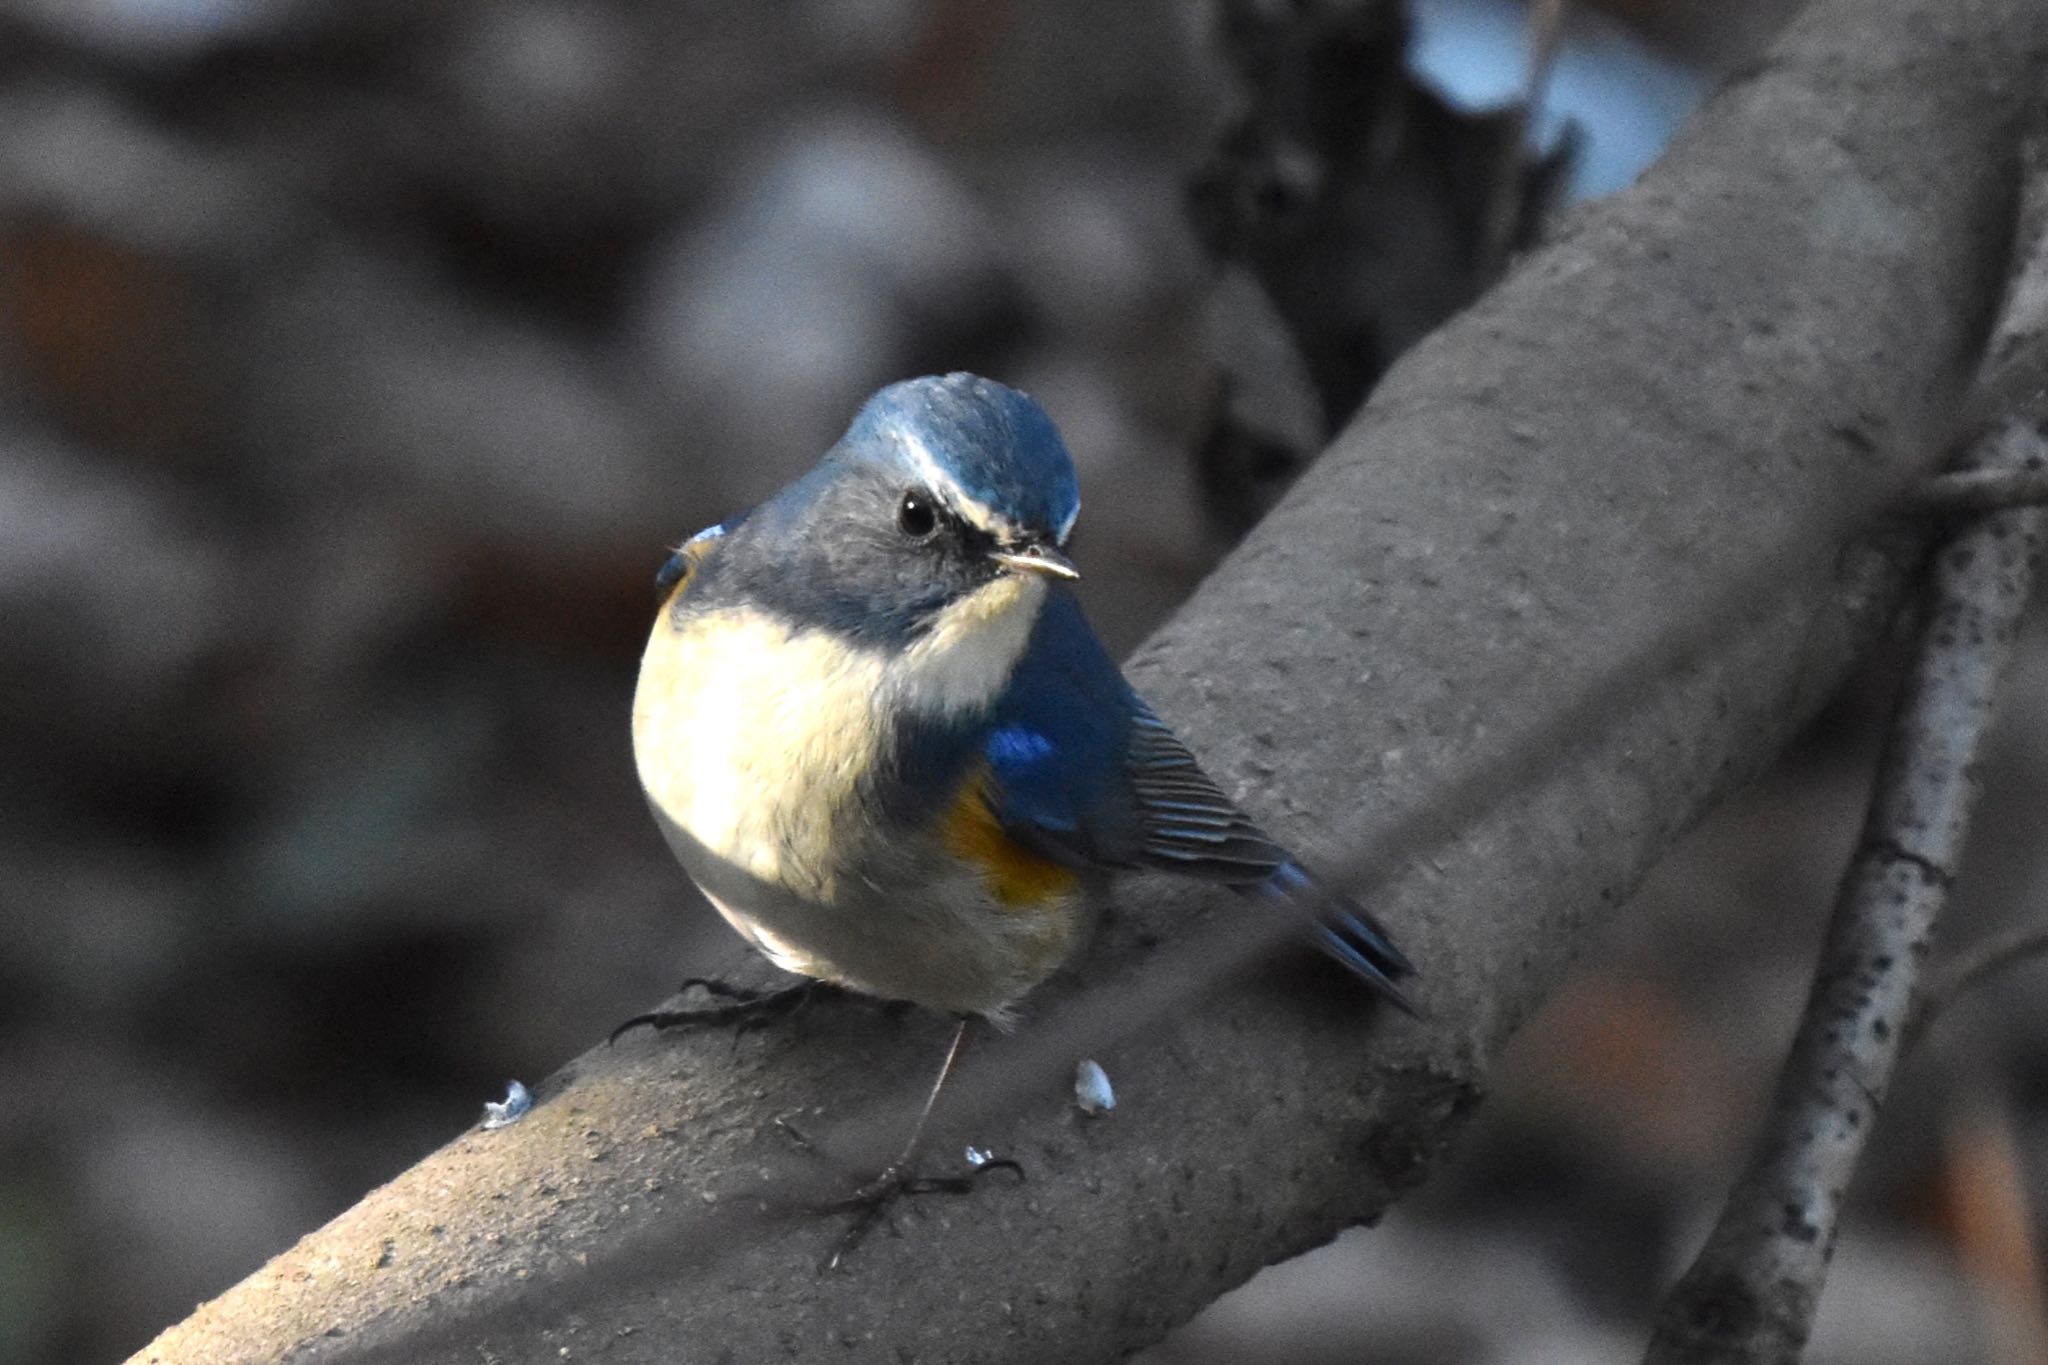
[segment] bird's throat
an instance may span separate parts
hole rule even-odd
[[[1031,574],[1003,573],[981,587],[950,602],[936,613],[926,631],[885,665],[894,702],[926,716],[950,717],[984,711],[1000,697],[1030,640],[1048,588],[1044,581]]]

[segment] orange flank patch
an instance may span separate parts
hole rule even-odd
[[[1079,879],[1072,870],[1029,851],[1002,830],[987,800],[985,772],[972,775],[963,785],[945,824],[944,839],[949,852],[981,869],[997,901],[1006,908],[1024,910],[1042,906],[1071,892]]]

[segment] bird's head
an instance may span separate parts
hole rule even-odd
[[[896,649],[968,642],[986,627],[1034,617],[1049,582],[1079,577],[1062,549],[1080,506],[1072,461],[1052,421],[1031,397],[986,379],[962,373],[894,383],[869,398],[843,437],[809,473],[774,496],[725,536],[693,598],[708,608],[742,603],[766,609],[796,627],[826,629],[866,645]]]
[[[1079,510],[1079,492],[1072,461],[1055,426],[1041,407],[1025,394],[969,373],[908,380],[886,387],[869,399],[825,464],[841,466],[848,477],[874,479],[894,494],[896,529],[931,554],[970,561],[978,554],[995,571],[1071,579],[1079,575],[1061,553]]]

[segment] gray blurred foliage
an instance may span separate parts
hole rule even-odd
[[[1038,393],[1082,464],[1085,596],[1115,648],[1133,644],[1223,549],[1191,454],[1219,408],[1214,348],[1262,354],[1294,450],[1335,417],[1306,409],[1307,374],[1241,272],[1219,288],[1183,213],[1184,185],[1246,96],[1208,44],[1205,7],[957,0],[480,0],[427,6],[330,0],[0,0],[0,860],[0,1364],[114,1358],[475,1118],[511,1075],[536,1079],[694,970],[719,971],[738,951],[698,905],[646,819],[627,756],[626,702],[662,547],[773,488],[814,458],[870,388],[911,372],[973,367]],[[1172,1360],[1260,1358],[1357,1360],[1356,1331],[1386,1360],[1617,1359],[1739,1145],[1797,991],[1802,953],[1854,814],[1854,706],[1744,815],[1730,815],[1652,892],[1579,1014],[1523,1043],[1532,1079],[1497,1103],[1464,1168],[1389,1235],[1350,1238],[1160,1350]],[[1931,1235],[1903,1218],[1939,1144],[1938,1083],[1909,1073],[1835,1299],[1870,1279],[1946,1303],[1961,1292]],[[2021,1078],[2025,1130],[2048,1136],[2041,997],[2006,995],[2025,1025],[1979,1033],[1992,1075]],[[1617,989],[1694,1047],[1639,1073],[1583,1063]],[[2031,836],[1988,820],[1982,922],[2039,889]],[[2017,811],[2048,760],[2038,709],[2017,708],[1995,777]],[[1343,1331],[1273,1338],[1302,1283]],[[1878,1332],[1827,1355],[1826,1360],[1930,1359]],[[2048,688],[2038,641],[2022,696]]]

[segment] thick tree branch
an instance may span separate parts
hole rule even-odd
[[[749,1361],[820,1352],[855,1360],[1089,1361],[1150,1341],[1258,1268],[1375,1215],[1441,1152],[1503,1043],[1657,854],[1722,792],[1760,768],[1834,686],[1894,606],[1912,546],[1844,550],[1852,529],[1929,472],[1997,287],[2016,111],[2043,75],[2048,18],[2032,1],[1835,0],[1796,24],[1761,70],[1715,101],[1638,189],[1591,210],[1480,305],[1411,354],[1319,465],[1132,665],[1133,676],[1218,775],[1279,833],[1352,869],[1423,970],[1430,1025],[1378,1018],[1304,954],[1276,973],[1232,969],[1288,929],[1246,906],[1162,883],[1133,886],[1071,991],[1046,993],[1012,1047],[969,1063],[953,1126],[1030,1168],[1029,1183],[927,1206],[831,1276],[815,1271],[833,1229],[763,1211],[761,1199],[819,1187],[770,1122],[785,1114],[846,1158],[899,1137],[946,1026],[832,1007],[765,1035],[641,1038],[579,1058],[515,1127],[462,1136],[161,1337],[141,1359],[216,1362],[257,1359]],[[1076,1119],[1062,1081],[1082,1052],[1108,1065],[1120,1100],[1110,1119]]]

